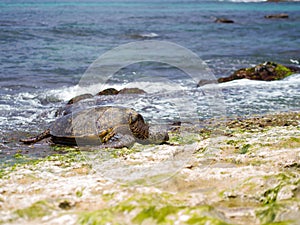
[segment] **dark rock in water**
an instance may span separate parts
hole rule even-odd
[[[291,75],[292,74],[299,71],[299,67],[292,67],[286,66],[272,62],[265,62],[265,63],[254,66],[256,67],[246,68],[240,69],[236,71],[231,75],[229,77],[219,78],[218,81],[220,83],[226,82],[234,80],[241,79],[259,80],[268,81],[279,80]]]
[[[113,88],[108,88],[106,89],[101,91],[96,95],[116,95],[120,92],[119,91]]]
[[[120,90],[118,94],[145,94],[146,92],[144,90],[137,88],[124,88]]]
[[[70,105],[78,102],[85,99],[93,98],[93,95],[91,94],[83,94],[78,96],[77,96],[73,98],[68,101],[67,105]]]
[[[218,18],[214,21],[217,23],[234,23],[234,21],[226,18]]]
[[[276,14],[266,15],[265,18],[268,19],[284,19],[289,18],[289,15],[284,13],[280,13],[282,14]]]
[[[170,126],[169,131],[174,132],[178,132],[180,129],[181,125],[181,121],[177,121],[173,122]]]
[[[55,113],[55,117],[57,117],[69,114],[72,112],[73,104],[75,104],[81,101],[86,99],[90,99],[94,97],[92,94],[84,94],[74,97],[68,101],[66,105],[58,109]]]
[[[94,96],[90,94],[85,94],[77,96],[69,100],[66,105],[58,109],[55,113],[55,117],[64,116],[69,114],[76,110],[80,109],[81,111],[84,106],[79,106],[75,103],[77,103],[83,100],[88,99],[94,98],[95,101],[90,103],[96,105],[102,105],[107,102],[107,98],[106,100],[104,96],[108,96],[107,97],[116,95],[121,94],[143,94],[147,93],[143,90],[138,88],[126,88],[122,89],[119,91],[113,88],[108,88],[106,89],[101,91],[95,96]],[[103,96],[102,98],[99,96]]]
[[[55,113],[55,117],[57,117],[69,114],[72,112],[73,105],[81,101],[86,99],[90,99],[94,97],[92,94],[81,94],[83,95],[79,95],[75,97],[74,97],[68,101],[66,105],[58,109]]]
[[[124,88],[119,91],[113,88],[110,88],[106,89],[102,91],[101,91],[96,95],[110,95],[127,94],[143,94],[147,93],[143,90],[138,88]]]

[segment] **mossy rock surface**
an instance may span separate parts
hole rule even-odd
[[[204,130],[196,134],[179,135],[175,130],[170,136],[170,145],[134,145],[132,149],[109,149],[102,155],[98,148],[87,151],[63,146],[52,146],[52,150],[58,153],[41,159],[29,159],[19,151],[15,155],[18,164],[3,167],[0,171],[0,224],[46,224],[52,225],[83,224],[186,224],[235,225],[239,224],[268,225],[290,225],[299,224],[300,192],[299,160],[300,150],[300,112],[288,112],[284,113],[259,115],[244,118],[239,117],[226,121],[207,121],[210,129]],[[104,176],[104,167],[97,167],[87,157],[94,160],[99,156],[110,156],[99,163],[117,162],[115,167],[108,168],[112,173],[114,169],[123,176],[129,175],[119,168],[130,167],[129,174],[145,169],[142,179],[135,177],[127,182],[118,182],[113,180],[113,176]],[[161,161],[167,159],[167,155],[173,159],[172,164],[179,162],[180,168],[176,174],[165,176],[169,168],[160,166]],[[191,145],[195,148],[186,162],[182,160],[183,152],[190,149]],[[151,174],[149,172],[152,164],[160,169]],[[219,132],[221,126],[223,132]]]
[[[256,80],[269,81],[280,80],[293,74],[300,71],[300,68],[294,67],[284,66],[284,65],[272,62],[266,62],[253,67],[247,68],[243,68],[236,71],[231,75],[227,77],[223,77],[218,79],[218,82],[221,83],[230,81],[234,80],[243,79]]]

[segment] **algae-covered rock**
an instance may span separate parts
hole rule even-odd
[[[170,145],[150,146],[136,144],[132,149],[108,150],[91,149],[81,152],[76,148],[68,148],[61,146],[53,146],[58,154],[35,160],[24,162],[20,152],[14,156],[21,160],[17,166],[6,167],[0,171],[0,224],[55,224],[59,225],[76,224],[212,224],[223,225],[229,224],[252,225],[299,225],[300,193],[299,161],[300,151],[300,112],[286,112],[286,113],[263,115],[244,118],[233,118],[229,121],[215,121],[223,124],[224,132],[212,135],[211,122],[208,130],[201,131],[201,135],[188,133],[181,136],[174,131],[170,137]],[[98,161],[102,168],[93,162],[103,155],[99,152],[104,152],[111,156]],[[182,160],[191,145],[194,145],[187,161]],[[169,166],[176,164],[176,174],[170,173]],[[120,183],[115,180],[114,173],[124,177]],[[170,157],[171,161],[166,167],[162,166]],[[152,165],[158,170],[150,172]],[[114,162],[117,167],[110,167]]]
[[[295,73],[300,71],[300,68],[294,67],[284,66],[284,65],[272,62],[266,62],[253,67],[247,68],[243,68],[236,71],[231,75],[227,77],[223,77],[218,79],[218,82],[221,83],[239,79],[260,80],[267,81],[280,80]]]

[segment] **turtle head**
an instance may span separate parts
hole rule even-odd
[[[168,130],[166,126],[160,125],[156,125],[150,126],[146,123],[145,122],[143,118],[140,114],[132,114],[130,118],[129,123],[131,131],[133,134],[138,140],[138,142],[148,144],[146,143],[156,144],[160,144],[165,142],[169,140],[169,138],[167,130]]]
[[[147,143],[148,142],[152,144],[160,144],[164,143],[169,140],[169,136],[167,131],[167,127],[162,125],[154,125],[149,127],[149,135],[147,139]]]

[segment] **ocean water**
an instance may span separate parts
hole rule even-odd
[[[124,87],[140,87],[150,93],[155,90],[155,95],[142,98],[133,97],[119,99],[119,104],[132,106],[144,115],[147,120],[170,121],[187,117],[203,119],[216,116],[230,117],[236,115],[244,116],[263,113],[296,110],[300,110],[300,74],[296,74],[282,81],[270,82],[239,80],[215,86],[208,85],[200,88],[195,88],[198,81],[187,76],[179,69],[167,64],[158,62],[139,62],[121,69],[104,83],[83,89],[78,85],[86,71],[98,57],[119,46],[136,41],[165,41],[174,43],[195,53],[207,66],[216,78],[230,75],[234,70],[268,61],[299,66],[300,56],[300,2],[270,3],[257,0],[250,1],[186,0],[143,1],[133,0],[98,1],[94,0],[86,1],[68,0],[64,1],[18,0],[14,1],[4,0],[0,2],[0,44],[1,48],[0,61],[0,160],[8,160],[17,151],[33,153],[35,149],[18,143],[18,139],[25,135],[38,133],[47,127],[49,123],[55,119],[55,111],[75,95],[87,92],[94,94],[104,87],[114,87],[120,89]],[[263,16],[274,13],[288,13],[289,19],[268,20]],[[223,17],[235,20],[234,24],[224,24],[214,23],[215,18]],[[38,156],[49,153],[49,148],[41,144]],[[177,97],[184,92],[181,102],[171,100]],[[212,106],[210,101],[214,101],[216,106]],[[168,90],[173,94],[167,95]],[[206,93],[215,93],[210,96]]]

